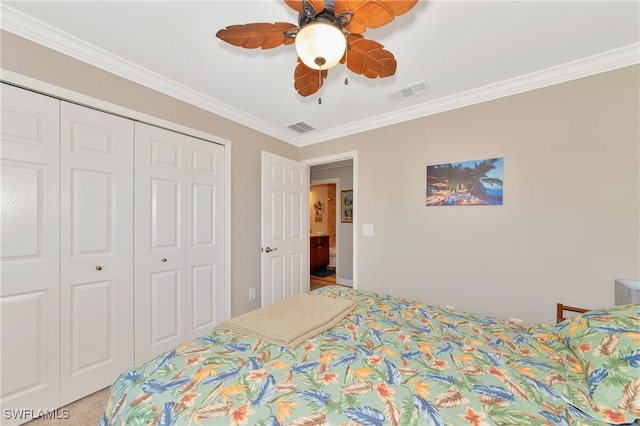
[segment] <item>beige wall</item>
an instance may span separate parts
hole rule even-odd
[[[592,308],[613,304],[613,279],[618,278],[640,279],[640,200],[639,67],[636,66],[299,149],[238,124],[3,32],[1,39],[2,68],[117,105],[232,140],[232,313],[236,315],[258,307],[260,297],[249,303],[248,288],[260,286],[260,150],[267,150],[290,158],[305,159],[358,150],[358,223],[374,224],[374,237],[358,237],[358,283],[360,288],[399,295],[476,312],[533,321],[553,321],[556,302]],[[424,207],[426,165],[478,159],[504,156],[504,206]]]
[[[260,293],[254,301],[248,301],[249,287],[260,288],[260,185],[261,151],[265,150],[291,158],[296,158],[298,148],[206,111],[157,92],[25,40],[10,33],[1,32],[1,68],[72,91],[217,136],[232,141],[232,176],[231,199],[232,221],[231,242],[232,314],[237,315],[260,306]]]
[[[358,224],[374,224],[374,237],[358,236],[358,287],[505,318],[514,317],[527,321],[552,322],[555,318],[555,302],[591,308],[614,304],[613,282],[615,278],[640,279],[640,149],[639,66],[635,66],[579,80],[302,148],[301,160],[347,151],[358,150]],[[425,207],[425,165],[489,158],[504,157],[504,202],[503,206]]]

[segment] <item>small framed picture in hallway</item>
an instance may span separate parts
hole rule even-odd
[[[341,193],[341,223],[353,223],[353,190],[342,190]]]

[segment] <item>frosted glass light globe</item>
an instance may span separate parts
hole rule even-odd
[[[298,55],[304,64],[310,68],[318,70],[326,70],[334,66],[339,63],[344,54],[346,47],[346,39],[344,34],[340,28],[334,24],[323,22],[314,22],[304,26],[296,35],[295,40],[295,47]]]

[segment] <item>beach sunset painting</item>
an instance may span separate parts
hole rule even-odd
[[[502,205],[503,193],[503,158],[492,158],[488,159],[426,166],[426,206],[480,205]]]

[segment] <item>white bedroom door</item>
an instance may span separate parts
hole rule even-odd
[[[65,102],[61,102],[61,208],[61,365],[60,404],[63,405],[110,385],[114,378],[133,363],[133,121],[118,116]]]
[[[59,104],[57,100],[1,83],[0,194],[1,238],[0,249],[0,309],[1,339],[0,406],[4,424],[17,424],[31,419],[17,415],[6,417],[7,410],[36,410],[59,407],[59,294],[60,278],[59,243]]]
[[[264,151],[262,151],[262,223],[261,302],[263,307],[281,300],[296,293],[305,293],[309,291],[309,239],[308,218],[309,188],[308,165]]]

